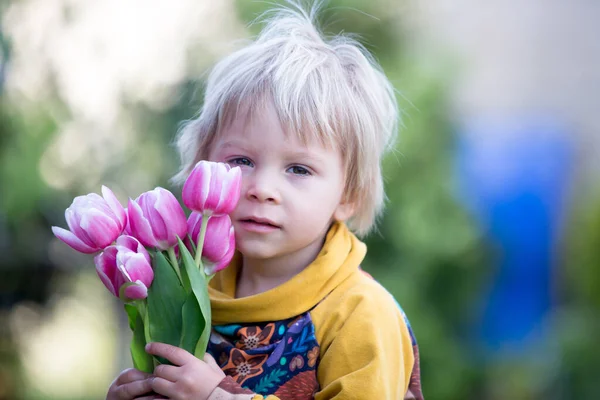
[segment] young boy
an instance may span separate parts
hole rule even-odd
[[[313,24],[317,7],[307,13],[298,8],[277,10],[256,41],[219,62],[209,77],[202,112],[181,131],[178,143],[184,165],[178,177],[182,181],[198,160],[205,159],[240,166],[243,173],[241,197],[233,216],[238,254],[230,266],[212,279],[210,291],[213,316],[213,331],[204,362],[181,349],[161,343],[148,344],[147,352],[169,359],[174,365],[159,365],[151,377],[135,370],[125,370],[110,387],[107,399],[156,398],[156,393],[171,399],[262,399],[265,394],[267,399],[384,399],[421,398],[417,347],[408,322],[392,295],[359,268],[367,248],[353,233],[368,234],[383,207],[384,195],[380,164],[384,152],[391,146],[397,125],[398,113],[393,88],[373,59],[355,41],[341,36],[325,41]]]

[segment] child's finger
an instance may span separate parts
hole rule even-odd
[[[215,368],[220,369],[220,368],[216,362],[216,361],[212,356],[211,354],[205,352],[204,361],[205,362],[214,369]]]
[[[116,390],[116,394],[118,399],[133,399],[139,396],[147,394],[152,391],[150,379],[145,379],[143,380],[139,380],[118,386]]]
[[[151,379],[151,386],[152,390],[158,394],[168,397],[168,398],[175,397],[177,393],[176,390],[175,383],[159,377],[155,377]]]
[[[175,365],[180,366],[185,364],[190,361],[196,359],[193,355],[186,351],[180,348],[163,343],[154,342],[146,345],[145,349],[147,353],[165,358]]]
[[[181,375],[179,367],[168,365],[162,364],[155,367],[154,371],[154,375],[157,377],[163,378],[167,380],[172,382],[176,382]]]
[[[130,368],[123,371],[118,377],[116,381],[116,385],[120,385],[136,381],[144,380],[151,376],[150,374],[143,372],[133,368]]]
[[[151,394],[146,396],[140,397],[135,398],[135,400],[155,400],[168,399],[168,398],[158,394],[154,393]]]

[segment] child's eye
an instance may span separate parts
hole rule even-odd
[[[301,166],[296,165],[289,168],[287,170],[293,174],[303,176],[308,176],[312,174],[305,168]]]
[[[231,164],[235,166],[252,166],[252,162],[247,158],[241,157],[237,157],[239,158],[236,158],[229,160],[229,164]]]

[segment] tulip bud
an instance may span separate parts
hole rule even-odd
[[[76,197],[69,208],[65,211],[65,215],[69,230],[54,226],[52,230],[55,236],[77,251],[90,254],[103,249],[114,242],[122,233],[126,223],[126,214],[124,209],[110,189],[102,185],[102,197],[95,193]]]
[[[204,244],[202,248],[202,262],[206,275],[211,275],[225,268],[230,263],[235,251],[235,240],[234,229],[229,215],[222,215],[220,216],[212,216],[208,221],[206,229]],[[200,233],[202,221],[202,214],[194,212],[193,211],[188,220],[188,233],[193,241],[197,242]]]
[[[125,301],[142,299],[147,297],[148,288],[153,281],[154,275],[151,265],[151,260],[149,254],[141,243],[133,237],[123,235],[117,239],[116,244],[108,247],[94,259],[98,275],[104,284],[111,293]]]
[[[132,236],[138,239],[144,246],[151,247],[155,247],[161,250],[166,250],[176,244],[178,237],[184,239],[187,227],[185,213],[176,198],[172,193],[165,189],[159,187],[153,190],[143,193],[134,201],[130,199],[128,205],[127,212],[129,220],[129,230]]]
[[[241,181],[241,169],[238,167],[231,168],[228,164],[205,161],[200,161],[196,165],[184,184],[182,195],[184,204],[191,210],[208,215],[220,215],[232,213],[240,197]]]

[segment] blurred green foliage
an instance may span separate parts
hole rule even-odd
[[[342,31],[355,33],[380,62],[391,80],[400,91],[399,100],[405,115],[396,152],[385,160],[388,205],[377,232],[366,239],[369,250],[365,268],[391,291],[407,313],[420,345],[423,389],[427,399],[573,398],[590,399],[600,398],[600,385],[595,373],[600,360],[597,342],[600,332],[600,244],[600,202],[597,196],[578,201],[568,225],[566,240],[559,250],[564,254],[558,266],[556,313],[550,317],[553,328],[549,346],[542,347],[555,355],[556,369],[545,369],[527,359],[492,364],[479,356],[470,331],[477,319],[481,291],[492,276],[493,256],[481,230],[456,199],[453,170],[455,139],[445,84],[451,77],[442,59],[437,67],[421,64],[406,54],[406,42],[397,18],[385,12],[386,1],[332,0],[323,16],[326,32],[336,33]],[[64,190],[51,189],[40,176],[40,159],[61,123],[70,118],[59,98],[17,109],[0,93],[0,296],[0,399],[24,398],[17,385],[5,386],[5,382],[17,382],[19,378],[19,359],[13,348],[5,317],[17,302],[35,301],[43,304],[49,298],[52,281],[64,278],[64,266],[53,265],[48,260],[51,225],[62,225],[64,210],[74,196],[82,194],[84,183],[79,182]],[[179,122],[194,115],[201,100],[197,81],[181,84],[178,100],[167,110],[160,112],[139,104],[124,104],[125,113],[144,137],[134,152],[113,161],[102,177],[103,182],[119,182],[120,171],[131,168],[152,171],[152,185],[169,187],[168,180],[176,171],[178,160],[171,143]],[[269,7],[269,3],[238,0],[236,4],[240,19],[249,22]],[[160,159],[147,154],[158,154]]]
[[[560,284],[557,288],[560,296],[559,305],[553,323],[561,360],[560,379],[565,395],[571,398],[600,399],[600,384],[597,371],[600,364],[600,352],[598,348],[600,331],[600,192],[588,196],[575,197],[573,211],[569,219],[562,248],[563,254],[557,279]]]

